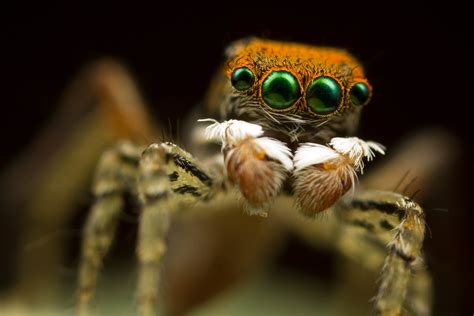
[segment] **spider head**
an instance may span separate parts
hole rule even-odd
[[[355,132],[362,107],[370,101],[372,89],[364,75],[363,69],[353,57],[343,50],[338,49],[272,41],[252,38],[235,42],[228,47],[226,54],[228,59],[224,66],[224,79],[221,75],[219,90],[226,92],[220,94],[220,113],[222,118],[236,118],[258,123],[264,127],[266,132],[280,138],[286,138],[292,142],[301,140],[314,141],[319,138],[327,141],[330,137],[351,135]]]

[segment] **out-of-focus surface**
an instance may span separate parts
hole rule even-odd
[[[18,7],[3,10],[9,17],[2,20],[2,55],[2,105],[3,117],[1,139],[2,147],[1,165],[2,171],[16,161],[19,154],[35,137],[40,129],[55,112],[62,92],[85,64],[105,56],[117,57],[130,69],[154,115],[167,125],[169,120],[174,132],[188,110],[203,97],[212,73],[221,62],[223,49],[231,40],[254,35],[284,40],[300,41],[312,44],[345,47],[360,59],[374,88],[374,97],[364,113],[361,128],[362,137],[380,141],[390,148],[421,128],[432,126],[448,130],[458,139],[464,158],[451,163],[450,174],[442,177],[434,187],[436,192],[425,202],[429,229],[425,246],[426,260],[435,280],[435,315],[473,314],[473,217],[467,206],[472,189],[470,136],[471,118],[466,114],[473,104],[470,90],[472,86],[472,27],[466,8],[455,3],[446,6],[392,5],[362,2],[350,7],[317,3],[307,7],[300,6],[290,9],[274,6],[258,8],[224,4],[225,10],[179,5],[163,8],[150,8],[128,5],[123,7],[113,3],[92,6]],[[278,255],[275,266],[257,280],[246,281],[223,295],[217,302],[210,302],[205,315],[222,315],[222,310],[236,310],[235,315],[282,314],[309,315],[316,309],[322,315],[339,303],[336,297],[325,296],[327,288],[339,282],[334,272],[336,261],[328,251],[316,251],[292,237]],[[0,305],[18,282],[19,257],[21,253],[46,249],[52,239],[61,239],[67,247],[60,267],[55,272],[62,285],[58,316],[71,311],[80,231],[85,215],[85,206],[90,203],[90,196],[85,187],[79,194],[78,212],[63,229],[52,231],[24,247],[20,245],[23,215],[20,209],[0,209]],[[133,307],[134,284],[133,255],[134,225],[125,223],[113,252],[105,262],[104,276],[95,305],[105,308],[104,314],[120,311],[127,316]],[[38,314],[38,308],[20,300],[18,304],[29,313]],[[8,188],[11,196],[22,188]],[[42,156],[38,156],[38,169],[42,166]],[[281,277],[274,271],[287,271]],[[359,282],[355,275],[353,279],[345,282]],[[25,183],[36,180],[25,177]],[[374,289],[367,289],[369,298]],[[44,284],[47,293],[49,284]]]

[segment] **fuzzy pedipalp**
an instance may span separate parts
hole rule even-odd
[[[230,181],[239,187],[240,191],[248,203],[247,208],[251,213],[256,213],[260,215],[267,214],[263,210],[268,208],[274,197],[280,192],[282,185],[288,174],[293,168],[292,154],[289,148],[283,143],[275,139],[267,137],[261,137],[263,133],[262,129],[259,125],[237,120],[230,120],[220,123],[216,122],[206,128],[206,135],[209,140],[219,140],[222,144],[222,149],[227,173]]]
[[[333,138],[327,147],[319,144],[307,143],[299,147],[294,156],[294,164],[295,168],[294,175],[295,180],[293,184],[294,191],[299,205],[304,214],[313,215],[325,210],[330,207],[343,195],[351,188],[354,188],[357,178],[357,172],[363,173],[364,164],[362,159],[372,160],[374,156],[374,151],[384,154],[384,147],[378,143],[372,142],[367,142],[355,137],[348,138]]]
[[[254,139],[248,138],[237,146],[229,150],[225,156],[225,160],[228,176],[232,183],[238,185],[242,194],[249,204],[249,210],[267,209],[272,200],[279,192],[283,183],[287,176],[287,171],[282,164],[275,160],[269,159],[262,147]]]
[[[208,140],[212,140],[221,142],[223,146],[231,146],[248,137],[259,137],[263,135],[263,130],[261,126],[256,124],[245,122],[247,121],[235,120],[230,120],[220,123],[215,120],[211,119],[202,119],[198,122],[214,122],[206,128],[205,132],[205,136]]]
[[[384,155],[385,153],[385,147],[377,142],[369,141],[365,141],[359,138],[355,137],[348,137],[344,138],[340,137],[336,137],[330,140],[329,145],[337,152],[348,157],[351,161],[357,171],[363,173],[363,169],[364,165],[363,158],[366,158],[368,162],[372,160],[375,156],[375,152]]]

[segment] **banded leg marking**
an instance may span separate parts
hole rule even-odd
[[[95,290],[97,281],[97,276],[101,267],[103,258],[107,253],[112,243],[120,213],[124,205],[123,194],[127,191],[134,185],[141,149],[128,143],[123,143],[105,152],[100,159],[96,172],[93,187],[95,202],[92,207],[85,226],[82,243],[81,258],[79,269],[77,315],[89,315],[89,303]]]
[[[169,228],[171,214],[175,212],[182,202],[187,203],[210,199],[218,187],[214,185],[214,181],[199,166],[192,156],[173,144],[168,143],[150,145],[143,153],[139,169],[138,192],[142,207],[140,219],[137,252],[140,265],[138,284],[138,314],[142,316],[150,316],[156,314],[157,303],[160,278],[160,267],[162,258],[166,251],[165,237]]]
[[[422,270],[421,252],[425,231],[424,213],[420,206],[411,200],[397,193],[378,191],[369,191],[358,196],[346,204],[341,203],[336,209],[338,217],[345,223],[353,227],[360,227],[361,236],[369,232],[372,238],[365,238],[366,241],[371,240],[380,245],[381,251],[385,245],[389,248],[384,263],[378,292],[376,296],[375,311],[377,315],[399,315],[405,307],[418,315],[429,315],[430,297],[431,289],[428,274]],[[364,263],[363,254],[358,252],[361,248],[348,249],[341,241],[339,246],[343,252],[359,258]],[[409,301],[405,303],[406,292],[411,283],[416,290],[412,292],[415,296],[409,297]],[[341,238],[354,238],[350,233]],[[421,283],[425,284],[422,291],[420,287]],[[363,243],[364,237],[359,241]],[[370,261],[365,260],[366,264]]]

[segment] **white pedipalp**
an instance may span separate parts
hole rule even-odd
[[[383,155],[385,154],[385,147],[378,143],[371,141],[365,141],[359,138],[355,137],[348,137],[344,138],[336,137],[332,138],[329,144],[335,151],[349,158],[357,171],[363,172],[364,165],[363,158],[367,158],[367,161],[372,161],[375,156],[375,151]]]
[[[205,137],[210,141],[217,141],[221,143],[223,147],[234,147],[244,140],[249,138],[253,138],[253,142],[262,148],[267,156],[280,162],[287,171],[293,171],[293,165],[292,154],[289,148],[281,141],[267,137],[259,137],[263,135],[263,128],[259,125],[239,120],[230,120],[220,123],[212,119],[203,119],[198,122],[214,122],[206,128]]]
[[[374,151],[380,154],[385,155],[385,153],[386,147],[379,143],[371,141],[367,141],[366,143],[369,149],[367,154],[364,156],[366,156],[368,161],[372,161],[375,156],[375,155]]]
[[[303,169],[312,165],[321,164],[328,161],[339,158],[340,154],[333,149],[329,147],[323,145],[312,143],[305,143],[298,148],[295,154],[293,159],[294,165],[296,171]]]
[[[364,163],[363,159],[372,160],[376,152],[384,154],[384,147],[377,143],[369,141],[367,142],[355,137],[342,138],[337,137],[330,140],[329,145],[324,145],[313,143],[306,143],[298,147],[293,160],[295,169],[294,174],[296,176],[295,187],[300,205],[307,213],[317,212],[331,205],[337,198],[341,196],[351,188],[353,192],[358,179],[357,172],[363,173]],[[321,186],[320,182],[326,183]],[[320,201],[317,203],[313,201]]]
[[[255,138],[255,143],[261,147],[265,152],[267,156],[280,162],[288,172],[293,170],[293,163],[291,150],[282,142],[278,140],[272,138],[266,137]]]
[[[215,120],[211,119],[201,119],[197,122],[214,122],[206,128],[205,133],[205,137],[210,141],[217,141],[222,142],[223,146],[234,145],[240,141],[248,137],[258,137],[263,135],[263,128],[259,125],[240,120],[230,120],[220,123]]]

